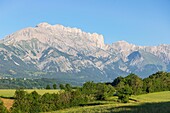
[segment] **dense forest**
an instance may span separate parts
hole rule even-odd
[[[164,72],[158,72],[144,79],[142,79],[134,74],[129,74],[128,76],[124,77],[118,77],[110,83],[100,83],[88,82],[84,83],[82,87],[77,87],[73,89],[73,87],[69,84],[60,84],[59,87],[61,89],[60,93],[56,94],[52,94],[46,93],[44,95],[40,95],[35,91],[31,93],[28,93],[23,90],[20,89],[15,91],[15,97],[14,95],[15,100],[11,110],[12,113],[21,113],[25,112],[30,113],[36,113],[40,112],[53,111],[57,110],[71,107],[76,106],[81,106],[88,105],[88,104],[97,100],[101,100],[99,101],[106,100],[113,95],[118,96],[117,102],[121,102],[125,103],[129,102],[129,99],[131,95],[136,95],[153,92],[164,91],[170,91],[170,73]],[[4,113],[8,112],[3,106],[3,102],[0,102],[0,109],[4,111]],[[57,85],[53,85],[54,90],[55,89]]]

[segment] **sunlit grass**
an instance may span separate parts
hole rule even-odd
[[[28,92],[29,93],[34,92],[32,91],[37,91],[38,94],[42,95],[46,93],[57,93],[61,91],[57,89],[56,90],[52,90],[51,88],[51,90],[41,89],[25,89],[24,91]],[[0,96],[7,97],[13,97],[15,93],[16,90],[14,89],[1,89],[0,92]]]
[[[0,96],[9,97],[13,97],[16,90],[10,89],[1,89],[0,92]]]
[[[140,102],[165,102],[170,101],[170,91],[166,91],[162,92],[158,92],[145,94],[144,94],[130,97],[132,98],[139,101]]]

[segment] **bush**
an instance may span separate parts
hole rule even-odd
[[[57,89],[57,85],[55,84],[53,84],[53,89]]]
[[[21,90],[16,90],[15,94],[14,98],[15,96],[15,100],[13,105],[11,109],[11,112],[14,113],[25,113],[27,112],[32,113],[36,113],[40,112],[40,102],[39,104],[40,100],[40,95],[35,91],[31,92],[33,93],[27,94],[25,91]]]
[[[47,84],[46,89],[51,89],[50,85],[48,85]]]
[[[129,101],[129,97],[131,96],[132,92],[131,86],[130,88],[127,84],[126,86],[119,90],[118,90],[117,94],[118,96],[118,100],[119,100],[124,103],[130,102]]]
[[[82,93],[86,95],[93,100],[106,100],[106,98],[114,95],[115,91],[114,87],[110,85],[106,85],[105,83],[98,83],[90,82],[86,82],[81,89]]]

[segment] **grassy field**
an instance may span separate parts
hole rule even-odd
[[[135,96],[130,97],[137,100],[140,102],[165,102],[170,101],[170,91],[163,91],[165,92],[159,92],[146,94]]]
[[[159,92],[147,94],[140,95],[136,96],[132,96],[131,99],[130,103],[122,104],[124,103],[118,103],[114,101],[115,99],[115,97],[111,98],[107,101],[103,102],[100,102],[100,104],[104,104],[102,105],[88,106],[80,107],[75,107],[67,109],[51,112],[47,112],[50,113],[170,113],[170,91],[166,91],[164,92]],[[132,101],[132,100],[136,100],[137,101]]]
[[[61,90],[53,90],[39,89],[27,89],[23,91],[28,91],[26,92],[30,93],[34,91],[36,91],[41,95],[43,95],[45,93],[57,93]],[[7,97],[13,97],[15,93],[16,90],[14,89],[1,89],[0,92],[0,96]]]

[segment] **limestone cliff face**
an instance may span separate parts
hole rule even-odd
[[[84,54],[91,54],[91,51],[95,51],[97,48],[101,49],[105,48],[104,40],[103,36],[96,33],[91,34],[89,33],[83,32],[82,30],[75,28],[65,27],[61,25],[51,25],[47,23],[40,23],[34,28],[29,27],[16,32],[8,36],[3,39],[3,43],[7,45],[12,45],[17,46],[15,45],[22,43],[20,42],[26,41],[37,40],[42,43],[48,46],[54,47],[60,50],[69,54],[75,55],[79,52],[81,52]]]
[[[56,73],[61,74],[65,73],[72,75],[79,75],[80,78],[84,78],[89,79],[94,77],[94,78],[107,81],[116,77],[120,75],[126,75],[129,73],[135,73],[144,76],[151,74],[157,71],[170,71],[170,45],[148,46],[139,46],[129,43],[125,41],[119,41],[109,45],[104,44],[104,38],[102,35],[95,33],[87,33],[78,28],[74,28],[66,27],[62,25],[51,25],[47,23],[40,23],[35,27],[31,27],[20,30],[14,33],[9,35],[0,41],[0,59],[1,63],[0,68],[0,75],[6,73],[12,76],[18,76],[22,74],[29,76],[39,75],[42,76],[42,73],[45,73],[44,75],[51,73],[55,76]],[[17,70],[18,68],[22,68],[24,70],[22,72]],[[37,75],[37,71],[41,73]],[[149,72],[146,70],[150,68]],[[9,66],[11,68],[5,68]]]
[[[40,42],[48,44],[57,43],[64,43],[70,46],[72,46],[74,47],[78,45],[83,46],[83,45],[86,46],[90,47],[90,46],[102,48],[104,47],[104,40],[103,36],[96,33],[91,34],[89,33],[83,32],[82,30],[75,28],[65,27],[61,25],[51,25],[47,23],[39,23],[35,28],[31,28],[31,27],[23,29],[12,34],[8,36],[3,40],[5,44],[11,44],[11,45],[24,40],[38,39]]]

